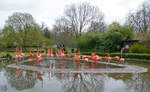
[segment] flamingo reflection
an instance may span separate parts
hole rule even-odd
[[[43,89],[43,80],[42,75],[44,75],[38,72],[37,75],[38,79],[40,80],[42,85],[41,85]]]

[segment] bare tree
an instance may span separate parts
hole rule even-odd
[[[106,25],[104,20],[104,16],[102,15],[103,16],[99,16],[96,20],[92,21],[88,30],[88,31],[93,32],[99,32],[104,33],[106,30]]]
[[[53,27],[53,32],[51,34],[52,39],[53,39],[55,44],[59,45],[63,45],[62,44],[68,47],[74,46],[72,45],[74,44],[73,37],[73,33],[71,32],[71,28],[68,27],[68,24],[65,23],[68,23],[64,21],[62,17],[61,19],[58,19]]]
[[[126,23],[133,26],[135,31],[138,32],[140,32],[145,33],[150,32],[150,3],[145,2],[143,5],[142,3],[142,5],[136,12],[130,13],[129,14],[127,18],[127,19]]]
[[[95,23],[95,24],[99,23],[97,24],[102,24],[103,26],[104,22],[104,18],[102,12],[100,12],[99,8],[91,5],[89,3],[83,2],[85,3],[77,4],[73,4],[67,7],[66,8],[64,12],[64,17],[63,15],[62,21],[64,21],[66,26],[68,26],[66,27],[70,29],[68,30],[74,34],[72,35],[76,37],[74,38],[79,38],[82,34],[82,33],[87,31],[89,27],[90,26],[94,27],[91,25]]]

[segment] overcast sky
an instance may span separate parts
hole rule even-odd
[[[95,5],[99,7],[100,9],[104,14],[106,23],[110,24],[111,22],[116,21],[121,22],[119,23],[124,23],[125,17],[128,13],[129,11],[133,11],[139,7],[145,0],[0,0],[0,27],[3,27],[5,23],[5,19],[6,21],[8,18],[8,16],[12,15],[13,12],[26,12],[32,14],[35,19],[38,23],[40,23],[44,22],[47,26],[51,28],[55,21],[59,16],[63,15],[63,13],[65,6],[73,3],[77,3],[84,2],[84,1],[89,2],[93,5]]]

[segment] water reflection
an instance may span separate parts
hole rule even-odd
[[[46,92],[52,91],[53,92],[116,92],[114,91],[119,92],[149,92],[150,88],[150,69],[147,73],[137,74],[113,74],[103,73],[105,74],[99,73],[95,74],[83,73],[65,73],[45,72],[37,72],[33,71],[19,70],[8,68],[7,67],[8,63],[9,65],[11,63],[8,61],[0,61],[0,92],[43,92],[41,91]],[[64,69],[68,67],[68,63],[65,61],[60,61],[60,64],[52,63],[47,64],[48,66],[46,67],[53,68],[58,67],[62,69]],[[91,65],[87,63],[85,63],[84,67],[91,67]],[[69,63],[69,65],[71,65],[75,67],[73,64]]]
[[[73,75],[69,78],[70,79],[62,80],[61,79],[63,87],[65,92],[103,92],[104,90],[104,78],[106,77],[102,76],[97,76],[94,74],[88,74],[78,73],[74,73],[76,74],[71,74]]]
[[[130,91],[131,92],[149,92],[150,90],[150,69],[149,72],[141,74],[133,74],[130,80],[125,81],[126,85],[127,83],[128,88]]]

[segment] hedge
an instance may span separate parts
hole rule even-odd
[[[150,60],[150,54],[146,54],[132,53],[125,53],[127,54],[122,54],[122,57],[127,58],[141,59],[145,59]],[[121,58],[121,54],[119,53],[103,53],[95,52],[95,54],[102,56],[112,56],[110,57],[120,56]],[[91,52],[81,52],[82,55],[91,55]]]

